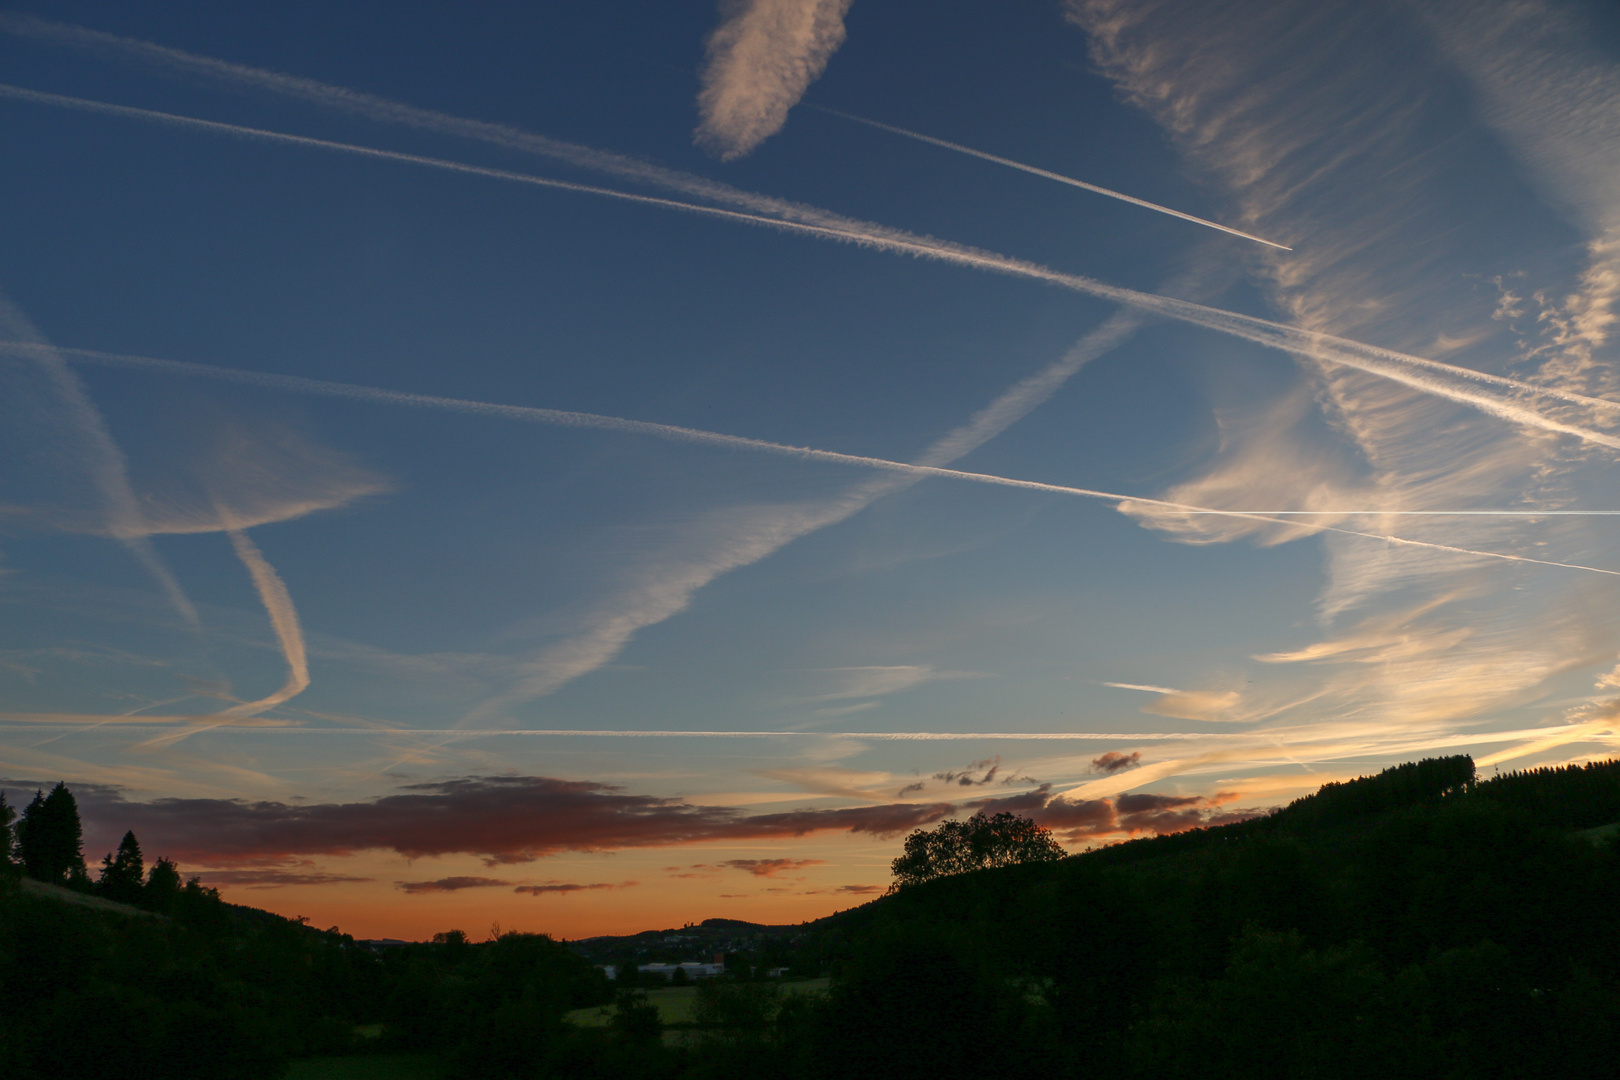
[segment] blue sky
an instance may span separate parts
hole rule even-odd
[[[815,916],[882,888],[905,829],[984,807],[1031,813],[1076,847],[1260,812],[1325,782],[1418,757],[1469,751],[1487,769],[1608,756],[1616,737],[1616,528],[1616,431],[1615,306],[1620,295],[1620,19],[1598,4],[1186,2],[947,4],[758,0],[742,5],[195,5],[23,4],[0,13],[0,272],[5,462],[0,474],[0,771],[14,794],[63,778],[83,791],[93,857],[127,827],[237,898],[368,933],[420,934],[482,919],[573,936],[723,915],[773,922]],[[830,108],[1130,195],[1266,243],[849,120]],[[766,442],[766,448],[620,424],[621,419]],[[416,840],[434,814],[451,815],[457,839]],[[589,423],[476,406],[592,413]]]

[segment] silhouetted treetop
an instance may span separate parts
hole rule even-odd
[[[88,882],[82,851],[82,827],[75,799],[65,784],[60,781],[47,796],[39,791],[25,810],[16,830],[19,854],[26,873],[32,878],[56,884],[75,884]]]
[[[1439,798],[1447,792],[1467,789],[1474,782],[1475,766],[1470,755],[1459,755],[1405,763],[1386,769],[1374,776],[1324,784],[1316,793],[1295,800],[1273,819],[1292,826],[1309,825],[1381,813]]]
[[[1059,860],[1067,854],[1046,829],[1027,818],[1004,812],[987,818],[982,812],[964,822],[949,820],[930,830],[918,829],[905,840],[904,853],[890,864],[895,879],[892,889],[902,888],[938,878],[980,869]]]
[[[126,903],[136,903],[141,899],[145,876],[143,856],[133,831],[127,831],[121,842],[116,855],[109,854],[104,858],[97,890],[108,899]]]
[[[16,817],[16,812],[5,800],[4,793],[0,791],[0,876],[14,872],[13,866],[14,834],[12,824]]]

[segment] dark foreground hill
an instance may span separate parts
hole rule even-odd
[[[1323,790],[1265,818],[1102,849],[1054,863],[981,871],[917,885],[831,918],[791,929],[728,923],[697,928],[589,943],[586,951],[726,947],[732,977],[703,987],[698,1027],[661,1041],[657,1016],[629,987],[612,987],[575,949],[532,934],[473,944],[458,935],[377,952],[338,933],[223,904],[163,920],[74,907],[13,888],[0,893],[0,1055],[8,1077],[277,1077],[289,1056],[370,1049],[430,1051],[461,1076],[918,1078],[985,1077],[1591,1077],[1612,1075],[1620,1053],[1620,850],[1620,762],[1513,774],[1476,782],[1467,757],[1419,762]],[[773,966],[834,976],[825,998],[780,995],[756,973]],[[574,1031],[561,1020],[566,1010],[615,999],[614,1025]]]

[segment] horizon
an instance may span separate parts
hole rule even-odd
[[[0,729],[0,788],[14,806],[61,779],[79,798],[91,868],[126,829],[230,900],[376,939],[499,926],[573,940],[723,918],[773,925],[807,922],[882,894],[906,833],[979,810],[1032,816],[1071,851],[1259,815],[1320,787],[1420,757],[1470,753],[1482,773],[1609,758],[1620,744],[1620,540],[1612,465],[1620,443],[1620,14],[1599,3],[1079,0],[1002,7],[802,1],[644,6],[633,12],[180,4],[155,13],[87,0],[41,0],[0,12],[0,112],[6,118],[5,243],[0,245]]]

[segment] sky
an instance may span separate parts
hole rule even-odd
[[[500,927],[578,939],[724,917],[776,924],[816,918],[879,896],[908,831],[981,811],[1033,816],[1073,850],[1261,814],[1322,785],[1425,756],[1472,753],[1482,772],[1608,758],[1620,742],[1620,185],[1620,9],[1564,0],[1025,0],[1007,3],[817,0],[596,4],[34,2],[0,8],[0,781],[14,806],[61,779],[77,794],[92,864],[127,830],[229,898],[369,938]]]

